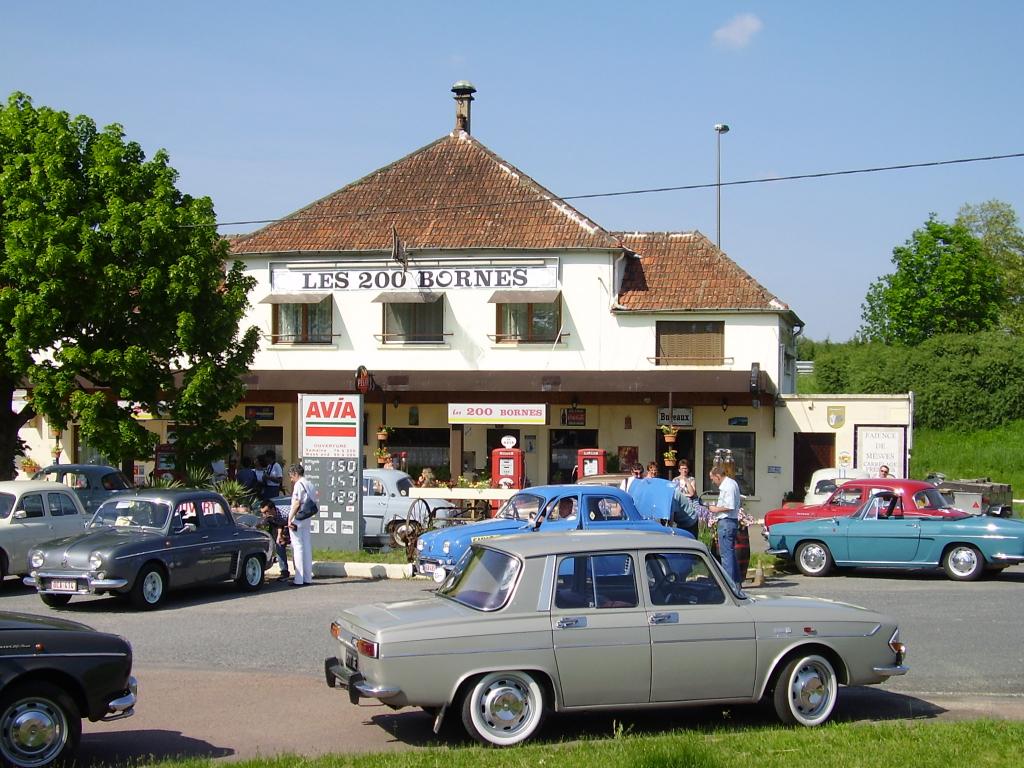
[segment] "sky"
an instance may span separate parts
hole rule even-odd
[[[91,116],[101,127],[115,122],[150,155],[164,147],[186,193],[212,197],[223,234],[253,231],[253,221],[280,218],[447,134],[455,124],[451,84],[466,79],[476,86],[471,132],[483,144],[557,195],[571,196],[702,185],[697,189],[572,200],[587,217],[611,231],[701,231],[714,241],[721,216],[721,249],[797,313],[811,339],[847,341],[860,327],[861,306],[870,284],[893,270],[891,253],[933,214],[952,222],[961,206],[997,198],[1024,215],[1024,158],[789,181],[778,177],[1024,153],[1021,41],[1024,3],[1009,1],[732,2],[519,0],[515,2],[237,2],[230,0],[63,2],[0,0],[0,98],[21,90],[38,105]],[[721,208],[715,203],[720,141]],[[713,127],[723,122],[731,130],[719,137]],[[729,187],[730,181],[777,180]]]

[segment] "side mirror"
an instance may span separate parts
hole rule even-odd
[[[13,514],[13,519],[22,520],[27,518],[27,512],[23,509],[17,509]]]

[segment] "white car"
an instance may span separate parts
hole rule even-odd
[[[80,500],[73,490],[62,483],[42,481],[1,481],[0,486],[0,580],[10,574],[23,575],[29,573],[28,552],[43,542],[83,532],[89,518]]]
[[[804,504],[822,504],[827,500],[839,485],[850,479],[862,479],[870,477],[870,473],[863,469],[851,468],[827,467],[816,470],[812,475],[804,500]]]

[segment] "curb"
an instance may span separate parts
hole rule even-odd
[[[412,563],[404,564],[390,564],[347,562],[313,561],[313,576],[349,577],[371,579],[411,579],[413,575],[413,567]]]

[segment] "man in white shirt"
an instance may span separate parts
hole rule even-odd
[[[619,488],[627,492],[628,492],[633,482],[642,478],[644,471],[643,465],[639,463],[635,463],[631,469],[631,475],[623,480],[620,484]]]
[[[739,564],[735,554],[736,538],[739,522],[739,512],[741,497],[739,487],[734,479],[724,474],[722,468],[716,467],[709,472],[709,477],[719,490],[719,496],[715,505],[709,505],[708,509],[717,518],[717,539],[720,557],[723,568],[732,578],[737,585],[742,585],[743,575],[739,573]]]

